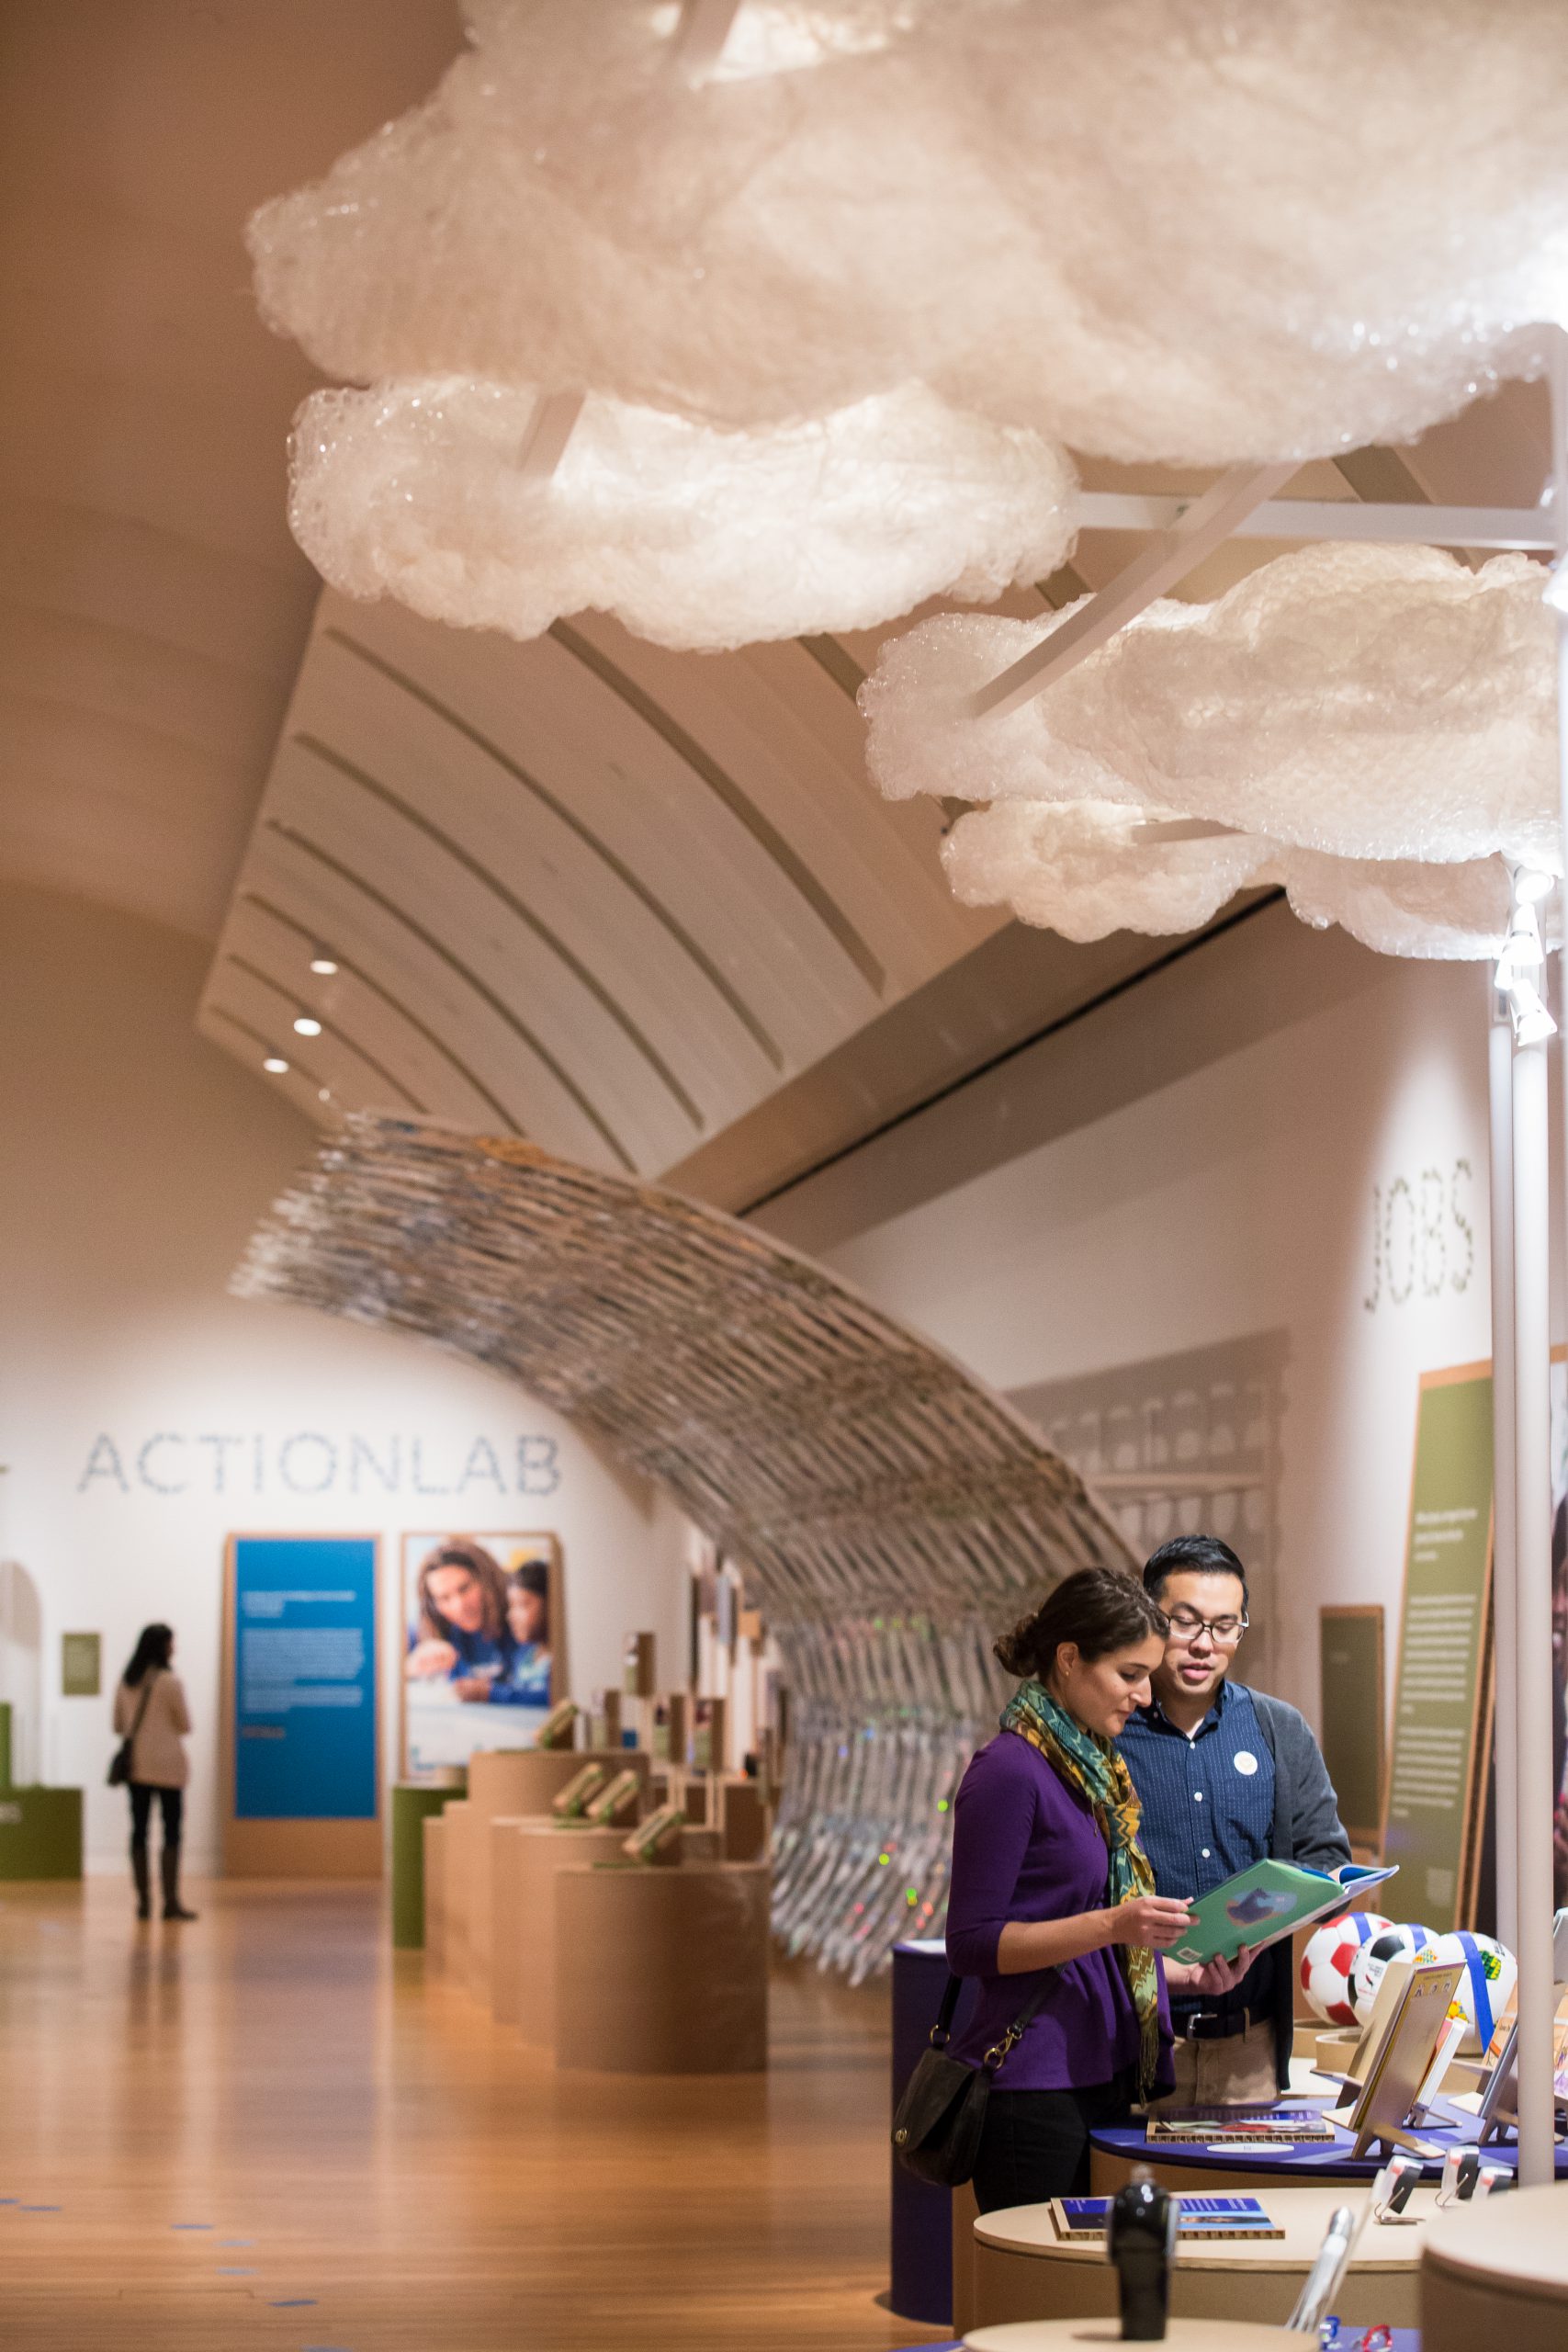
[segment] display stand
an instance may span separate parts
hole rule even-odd
[[[954,2318],[965,2332],[1008,2321],[1111,2318],[1119,2310],[1117,2277],[1098,2243],[1058,2239],[1048,2202],[984,2214],[974,2225],[973,2312]],[[1331,2213],[1346,2200],[1342,2188],[1277,2184],[1263,2201],[1285,2234],[1277,2239],[1181,2245],[1171,2273],[1171,2312],[1187,2320],[1243,2320],[1282,2325],[1317,2257]],[[1346,2324],[1410,2326],[1417,2324],[1419,2266],[1427,2225],[1436,2209],[1436,2189],[1418,2188],[1402,2226],[1369,2226],[1360,2237],[1336,2300],[1336,2312]]]
[[[422,1821],[423,1939],[426,1982],[432,1982],[445,1972],[446,1942],[446,1855],[450,1831],[446,1809],[427,1815]],[[462,1801],[455,1796],[448,1801],[453,1804]]]
[[[12,1785],[0,1792],[0,1882],[80,1880],[83,1875],[83,1793],[80,1789]]]
[[[629,1767],[646,1775],[649,1759],[634,1752],[599,1753],[579,1749],[541,1749],[477,1751],[470,1759],[467,1797],[446,1809],[450,1839],[445,1849],[446,1914],[445,1971],[489,2006],[491,1986],[491,1822],[501,1815],[547,1815],[552,1799],[587,1762],[597,1761],[608,1770]]]
[[[1414,2137],[1406,2128],[1432,2066],[1464,1968],[1459,1963],[1416,1968],[1350,2112],[1348,2128],[1357,2133],[1353,2153],[1358,2158],[1380,2148],[1389,2153],[1408,2152],[1430,2162],[1441,2153],[1428,2142]]]
[[[427,1818],[438,1815],[463,1792],[458,1787],[433,1786],[427,1783],[400,1782],[394,1785],[391,1794],[390,1909],[393,1948],[420,1949],[425,1943],[424,1848],[423,1825]]]
[[[675,1868],[653,1869],[628,1863],[598,1868],[574,1864],[560,1869],[556,1880],[554,2045],[557,2064],[564,2069],[634,2074],[738,2074],[760,2072],[766,2067],[771,1872],[765,1864],[684,1861]]]
[[[555,1996],[555,1898],[557,1877],[562,1868],[615,1858],[624,1840],[624,1829],[502,1815],[490,1825],[493,1896],[490,2007],[497,2022],[516,2026],[525,2041],[547,2049],[553,2048]]]

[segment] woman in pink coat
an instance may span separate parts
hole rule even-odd
[[[182,1905],[178,1887],[184,1792],[189,1771],[182,1740],[192,1729],[183,1683],[172,1670],[175,1636],[168,1624],[153,1623],[144,1626],[115,1696],[113,1721],[116,1735],[131,1741],[130,1792],[132,1822],[130,1853],[140,1920],[149,1919],[152,1905],[149,1830],[153,1796],[158,1796],[162,1813],[163,1839],[161,1857],[164,1919],[187,1921],[197,1916]]]

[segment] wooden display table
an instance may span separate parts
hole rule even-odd
[[[678,1866],[567,1866],[556,1873],[555,2056],[561,2068],[633,2074],[733,2074],[762,2071],[766,2065],[771,1871],[765,1863],[683,1861]]]
[[[1344,2188],[1273,2186],[1261,2193],[1269,2216],[1285,2230],[1284,2237],[1253,2242],[1238,2240],[1180,2247],[1172,2276],[1171,2313],[1183,2318],[1240,2320],[1282,2325],[1318,2253],[1331,2212],[1340,2204],[1358,2205],[1359,2192]],[[961,2324],[980,2327],[1007,2320],[1108,2318],[1118,2311],[1118,2281],[1100,2243],[1058,2241],[1048,2203],[982,2214],[975,2223],[973,2311]],[[1436,2190],[1417,2188],[1404,2223],[1368,2225],[1336,2301],[1337,2312],[1349,2324],[1416,2325],[1419,2267]]]
[[[1078,2347],[1100,2347],[1122,2342],[1118,2320],[1059,2320],[1005,2324],[976,2330],[964,2337],[964,2352],[1078,2352]],[[1292,2345],[1301,2352],[1316,2339],[1289,2336],[1283,2330],[1259,2324],[1210,2320],[1171,2319],[1164,2341],[1177,2352],[1289,2352]]]
[[[500,1815],[548,1815],[552,1798],[589,1762],[601,1763],[608,1772],[631,1767],[646,1781],[650,1759],[640,1750],[533,1749],[478,1751],[469,1760],[467,1799],[448,1805],[443,1817],[449,1826],[444,1855],[445,1895],[444,1972],[488,2004],[490,1998],[491,1898],[490,1824]]]
[[[1442,2213],[1425,2239],[1420,2296],[1423,2352],[1473,2352],[1477,2346],[1506,2345],[1510,2352],[1561,2352],[1568,2338],[1568,2187],[1537,2187]]]

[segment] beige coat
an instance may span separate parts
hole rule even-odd
[[[188,1766],[181,1740],[192,1728],[182,1682],[173,1671],[150,1669],[152,1685],[141,1724],[133,1743],[131,1781],[157,1787],[183,1788],[188,1781]],[[121,1739],[130,1734],[146,1688],[145,1681],[132,1690],[122,1681],[115,1691],[113,1728]]]

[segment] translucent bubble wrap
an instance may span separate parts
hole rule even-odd
[[[1118,929],[1190,929],[1246,882],[1281,881],[1305,921],[1341,923],[1371,945],[1399,955],[1477,956],[1495,952],[1507,922],[1506,859],[1560,875],[1553,620],[1541,602],[1542,569],[1522,556],[1500,556],[1475,572],[1436,549],[1325,544],[1279,558],[1209,605],[1162,601],[1039,695],[1006,716],[973,718],[969,695],[1057,626],[960,615],[929,620],[887,648],[862,692],[873,777],[892,796],[914,790],[995,804],[955,826],[945,854],[955,889],[967,902],[1008,904],[1025,919],[1084,940]],[[1199,819],[1230,830],[1211,840],[1149,843],[1135,824]]]
[[[581,390],[744,430],[831,413],[918,379],[957,407],[1111,458],[1211,462],[1326,454],[1372,440],[1405,441],[1504,375],[1540,365],[1538,322],[1568,319],[1568,14],[1551,0],[986,0],[743,6],[717,73],[696,87],[679,70],[680,10],[634,0],[559,6],[469,0],[469,46],[430,100],[341,160],[322,182],[262,208],[251,235],[263,310],[335,377],[360,382],[443,375]]]
[[[357,597],[390,594],[432,619],[535,637],[560,615],[591,608],[614,613],[634,632],[671,648],[714,650],[805,632],[872,628],[936,594],[987,602],[1014,582],[1048,575],[1072,545],[1072,468],[1032,434],[955,414],[921,386],[908,386],[819,421],[753,435],[725,433],[595,395],[588,398],[553,476],[533,479],[519,462],[538,405],[533,390],[446,379],[315,394],[299,412],[292,449],[291,525],[302,548],[331,583]]]

